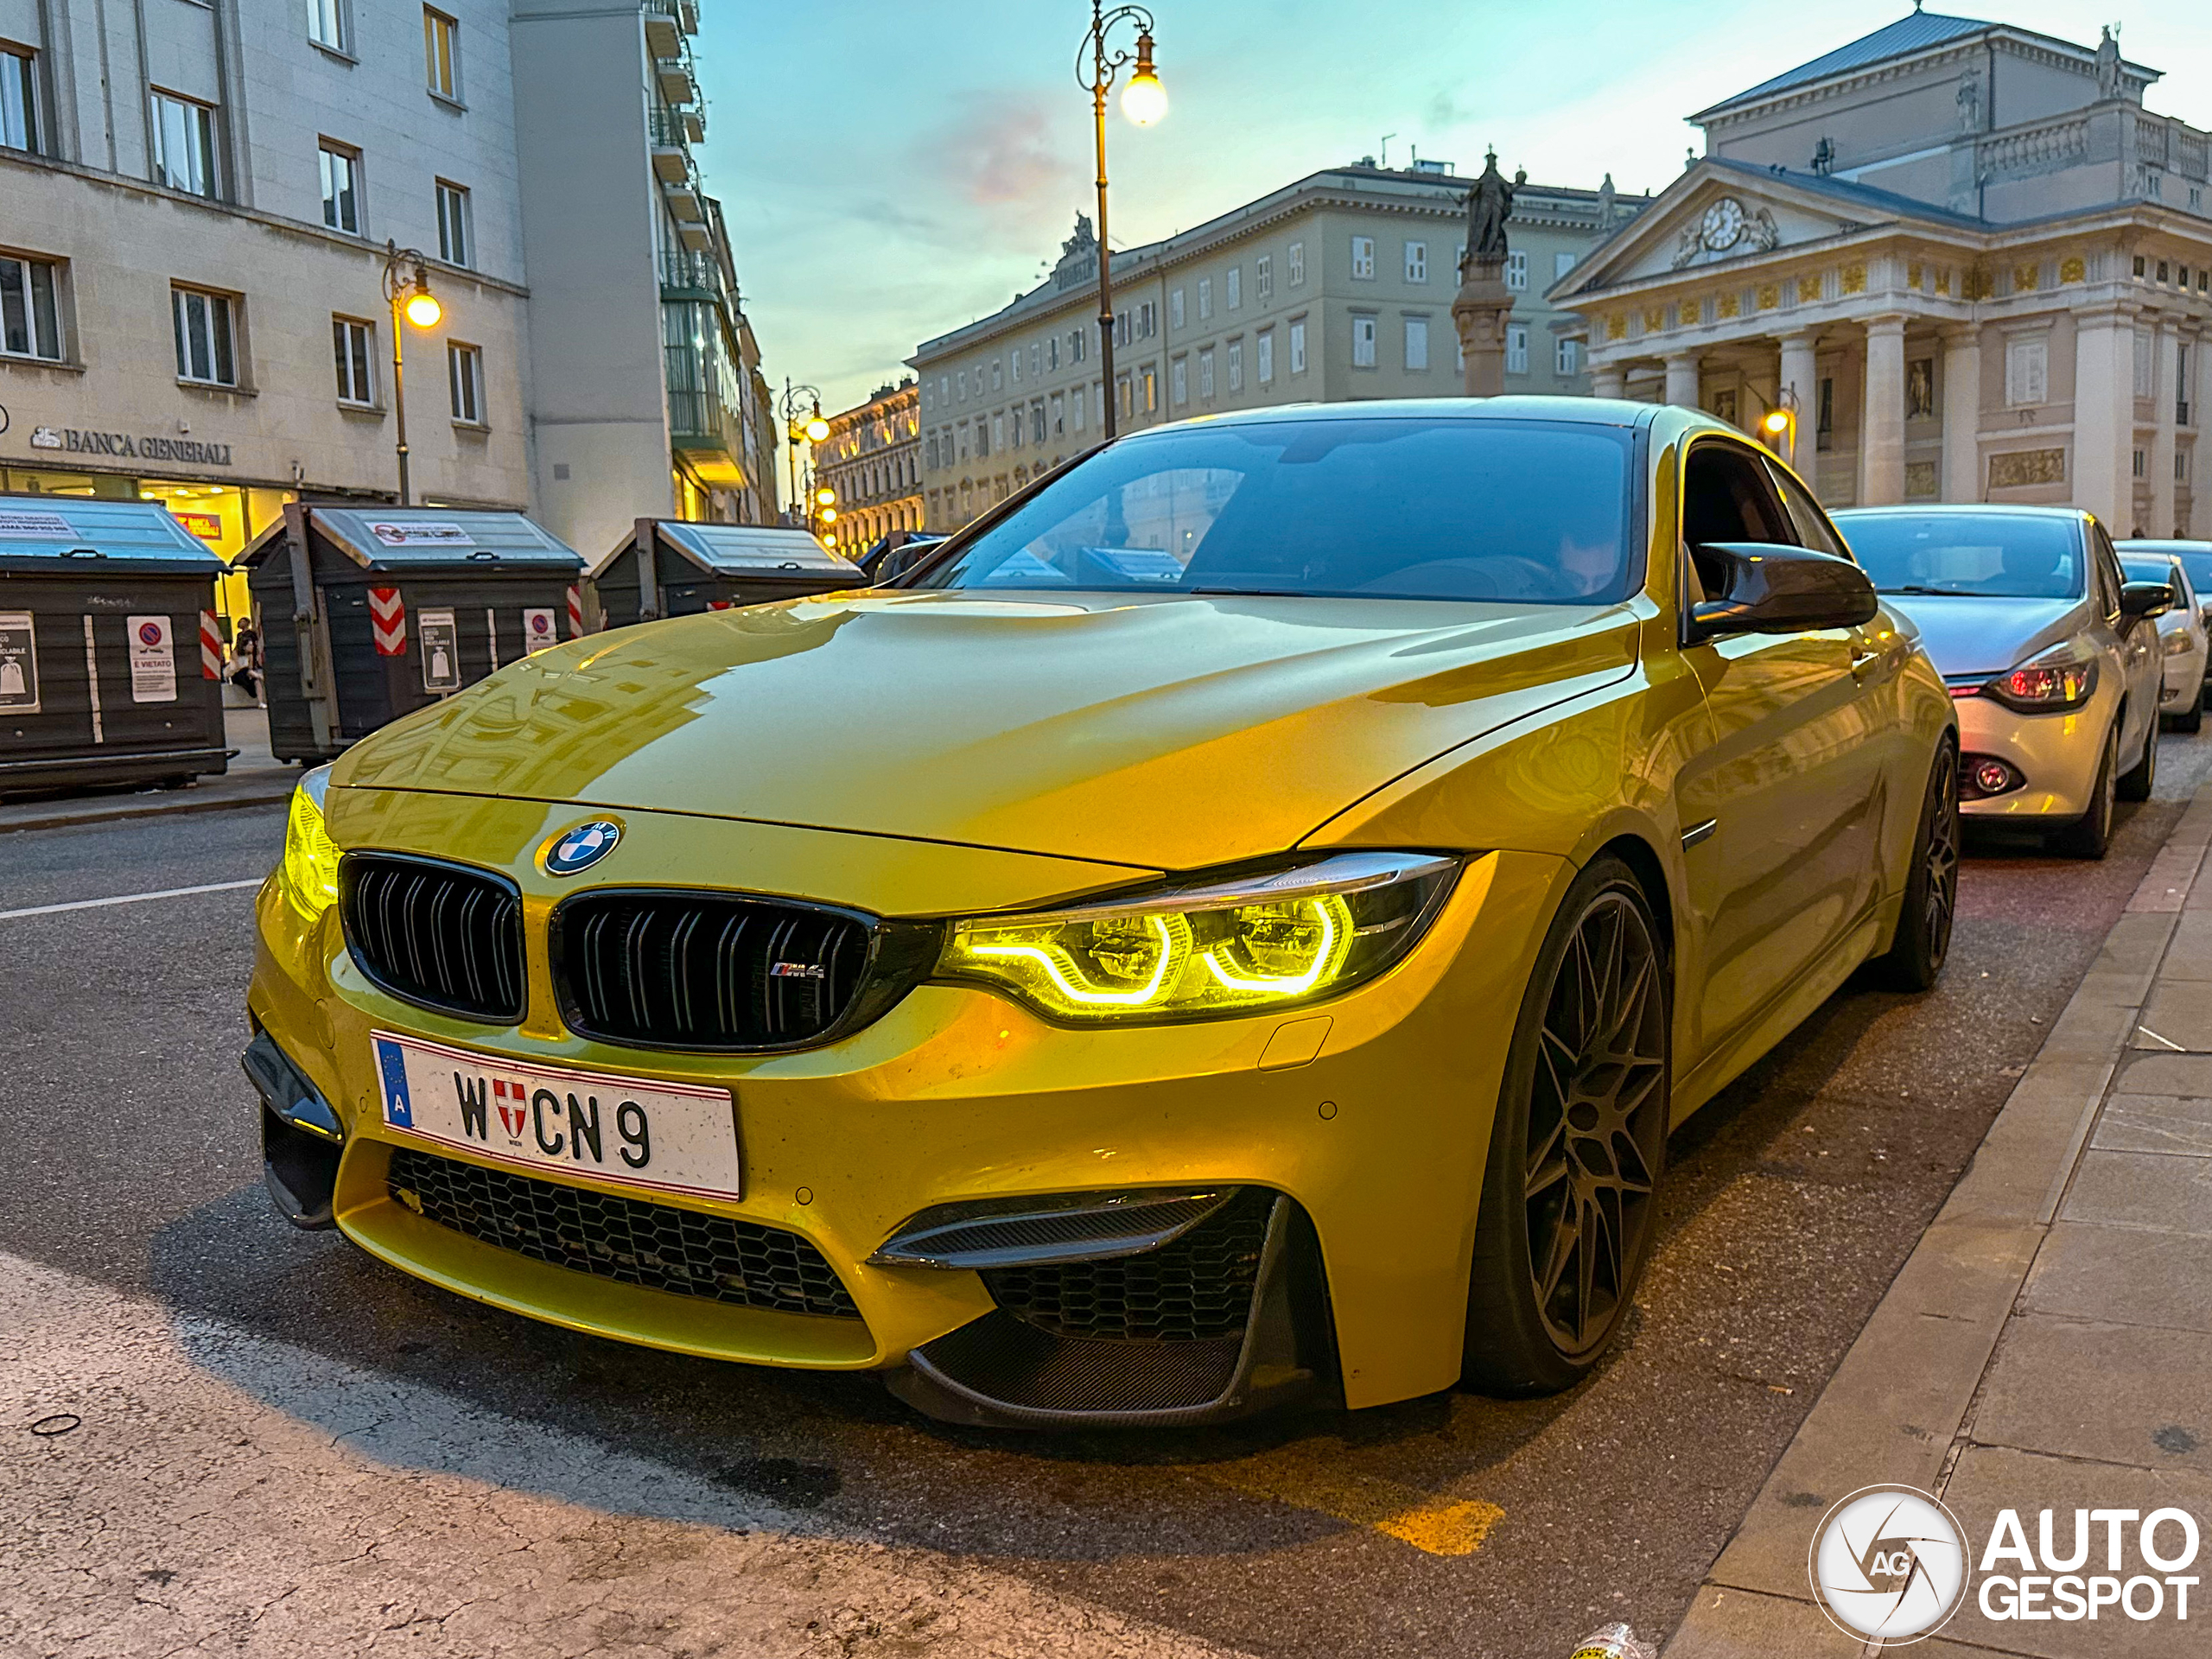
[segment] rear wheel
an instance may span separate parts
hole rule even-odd
[[[2117,779],[2116,791],[2119,799],[2137,802],[2149,799],[2153,791],[2158,762],[2158,721],[2155,715],[2147,721],[2142,753],[2134,765]]]
[[[2049,837],[2053,849],[2069,856],[2094,860],[2103,858],[2107,851],[2113,817],[2115,793],[2113,774],[2116,765],[2119,734],[2117,724],[2107,738],[2093,786],[2090,808],[2075,822]]]
[[[1629,1307],[1649,1249],[1655,1191],[1663,1161],[1670,1096],[1670,973],[1644,893],[1627,865],[1609,856],[1592,861],[1572,886],[1545,941],[1519,1013],[1492,1134],[1475,1246],[1463,1376],[1469,1387],[1497,1395],[1549,1394],[1571,1386],[1594,1368]]]
[[[1896,936],[1891,949],[1873,964],[1878,976],[1897,989],[1924,992],[1936,983],[1947,957],[1955,911],[1960,836],[1957,756],[1948,741],[1940,745],[1926,789]]]

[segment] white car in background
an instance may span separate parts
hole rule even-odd
[[[1950,505],[1848,510],[1830,516],[1885,603],[1917,626],[1924,648],[1950,689],[1961,732],[1961,810],[1968,822],[2043,831],[2057,851],[2088,859],[2105,856],[2113,823],[2115,799],[2141,801],[2151,797],[2158,763],[2164,655],[2155,621],[2175,601],[2170,582],[2127,582],[2108,534],[2093,514],[2071,507]]]
[[[2134,551],[2121,543],[2120,550],[2123,572],[2129,582],[2165,582],[2174,589],[2174,607],[2157,620],[2163,661],[2163,686],[2159,708],[2165,724],[2174,730],[2193,734],[2201,731],[2208,660],[2207,629],[2196,589],[2183,559],[2169,552]]]
[[[2212,541],[2181,539],[2136,538],[2116,543],[2120,553],[2171,554],[2180,562],[2195,594],[2199,615],[2209,634],[2212,637]],[[2212,660],[2207,660],[2205,678],[2207,696],[2212,698]]]

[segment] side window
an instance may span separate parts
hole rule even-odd
[[[1697,548],[1715,543],[1759,543],[1797,545],[1798,537],[1784,512],[1764,466],[1754,454],[1726,442],[1707,440],[1696,443],[1687,462],[1681,534],[1706,595],[1719,590],[1720,573],[1697,558]],[[1685,599],[1694,603],[1695,592],[1685,582]]]
[[[1770,465],[1769,471],[1781,495],[1783,504],[1796,531],[1796,538],[1804,547],[1847,558],[1853,556],[1823,512],[1795,478]]]
[[[2108,619],[2117,620],[2120,613],[2120,593],[2123,582],[2114,548],[2107,534],[2101,525],[2092,522],[2088,528],[2092,544],[2092,563],[2096,574],[2100,601]]]

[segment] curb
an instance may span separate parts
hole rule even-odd
[[[34,815],[16,818],[0,807],[0,835],[25,831],[157,817],[280,804],[289,800],[297,781],[296,774],[283,779],[281,785],[260,785],[236,793],[195,799],[191,791],[175,791],[159,800],[138,794],[115,797],[112,805],[63,803],[41,804],[24,810]],[[41,806],[52,807],[39,817]]]
[[[1922,1236],[1700,1585],[1662,1659],[1770,1659],[1773,1654],[1856,1656],[1868,1650],[1832,1625],[1813,1600],[1806,1565],[1814,1523],[1836,1500],[1868,1484],[1898,1484],[1939,1492],[1959,1453],[1994,1351],[2062,1201],[2212,840],[2212,783],[2194,797],[1944,1205]]]

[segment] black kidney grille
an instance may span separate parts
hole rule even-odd
[[[555,916],[554,969],[569,1026],[580,1033],[618,1042],[700,1049],[759,1049],[800,1046],[830,1030],[851,1005],[868,969],[871,932],[865,922],[844,913],[787,903],[705,893],[584,893],[563,903]]]
[[[346,941],[357,963],[374,983],[409,1001],[477,1020],[512,1024],[524,1013],[524,980],[520,900],[514,888],[497,877],[451,866],[388,855],[351,854],[341,863],[341,911]]]
[[[386,1185],[394,1199],[428,1219],[481,1242],[552,1265],[658,1290],[761,1309],[857,1319],[859,1312],[834,1270],[812,1243],[794,1233],[747,1222],[572,1187],[401,1147],[391,1157]]]
[[[1110,1260],[991,1269],[981,1275],[1000,1307],[1057,1336],[1116,1340],[1206,1340],[1241,1335],[1248,1323],[1267,1230],[1276,1194],[1250,1188],[1192,1230],[1157,1249]]]

